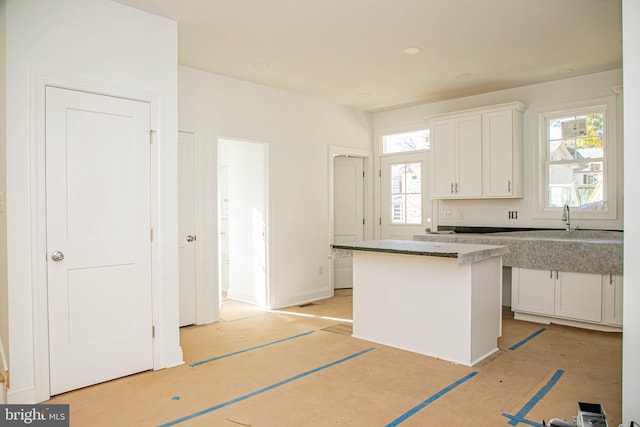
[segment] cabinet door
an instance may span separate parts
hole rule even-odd
[[[454,198],[455,170],[455,130],[454,119],[432,121],[430,127],[431,149],[431,194],[432,198]]]
[[[483,140],[483,195],[487,197],[514,197],[514,142],[514,133],[513,110],[506,110],[483,114],[482,120]]]
[[[512,267],[512,310],[526,312],[534,314],[554,315],[555,281],[555,275],[549,270],[537,270]]]
[[[598,274],[567,272],[559,272],[556,284],[555,315],[559,317],[595,322],[602,322],[602,276]]]
[[[465,198],[482,197],[482,131],[481,114],[470,116],[456,119],[457,163],[457,178],[454,190],[456,197]]]
[[[622,309],[623,305],[623,276],[619,275],[602,275],[603,282],[605,301],[604,307],[605,323],[616,326],[622,326],[623,320],[623,313]]]

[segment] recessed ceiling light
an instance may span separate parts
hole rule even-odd
[[[404,49],[403,48],[402,53],[409,55],[415,55],[421,52],[422,50],[421,48],[417,47],[408,47]]]
[[[468,73],[462,73],[455,76],[456,79],[468,79],[472,77],[472,74]]]
[[[360,92],[362,93],[357,93],[356,96],[360,98],[366,98],[370,96],[370,94],[368,93]]]
[[[556,69],[556,74],[561,75],[567,75],[572,73],[575,71],[571,68],[561,68],[557,70]]]

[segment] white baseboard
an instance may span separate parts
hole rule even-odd
[[[183,349],[179,346],[171,350],[167,351],[166,356],[166,368],[169,368],[182,365],[185,363],[183,359]]]
[[[36,401],[36,397],[35,388],[32,386],[28,386],[20,389],[12,388],[14,387],[9,388],[6,398],[6,402],[9,404],[33,404],[40,403]]]

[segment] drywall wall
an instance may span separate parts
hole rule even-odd
[[[8,292],[7,269],[6,203],[6,125],[6,43],[6,23],[5,2],[0,0],[0,335],[3,343],[8,343]]]
[[[196,132],[200,160],[201,176],[210,176],[212,190],[202,196],[211,200],[210,221],[204,221],[205,238],[217,240],[216,186],[214,169],[217,138],[235,139],[267,144],[269,156],[267,177],[268,183],[268,269],[270,289],[268,305],[273,308],[306,302],[331,295],[331,273],[329,255],[330,234],[329,205],[329,146],[338,146],[366,152],[370,151],[371,127],[368,114],[305,97],[181,66],[179,70],[179,125],[181,130]],[[217,250],[212,250],[212,259],[217,259]],[[217,246],[207,242],[212,248]]]
[[[625,238],[624,259],[632,261],[624,263],[624,291],[623,322],[624,326],[623,341],[623,423],[630,425],[631,420],[640,421],[640,366],[637,362],[640,358],[640,314],[637,309],[637,303],[640,299],[640,266],[637,261],[640,254],[640,224],[635,219],[640,211],[640,193],[635,185],[627,185],[624,210],[627,218],[632,218],[624,226]],[[640,178],[640,171],[638,167],[640,160],[640,147],[636,136],[640,134],[640,52],[640,28],[637,24],[640,20],[640,2],[633,0],[623,0],[623,21],[624,91],[624,107],[625,111],[624,132],[628,137],[625,141],[625,182],[636,183]]]
[[[151,101],[152,119],[157,131],[153,158],[155,174],[152,179],[155,192],[152,212],[155,234],[153,245],[154,319],[156,330],[154,345],[154,367],[159,368],[182,363],[182,352],[179,345],[177,263],[177,26],[175,22],[106,0],[7,0],[6,5],[6,103],[12,107],[6,111],[8,283],[9,306],[8,315],[11,379],[8,403],[31,403],[49,398],[46,316],[46,264],[44,236],[45,219],[43,171],[43,132],[44,84],[53,84]]]
[[[521,101],[529,106],[524,114],[523,164],[524,168],[524,199],[460,200],[444,200],[438,202],[439,213],[445,210],[462,214],[446,219],[434,212],[434,219],[439,225],[552,228],[561,228],[565,225],[560,219],[560,215],[543,217],[536,212],[536,194],[537,167],[536,160],[538,115],[541,109],[560,105],[590,98],[613,97],[617,115],[615,148],[616,152],[617,166],[613,172],[617,183],[617,198],[611,202],[616,206],[617,218],[602,220],[587,220],[577,219],[577,213],[572,220],[572,225],[587,228],[621,230],[623,225],[623,171],[622,98],[611,89],[622,86],[622,69],[571,78],[479,95],[373,114],[374,138],[374,148],[379,147],[381,136],[385,134],[418,129],[427,127],[427,117],[437,114],[515,101]],[[508,212],[514,210],[518,212],[517,220],[509,220]]]

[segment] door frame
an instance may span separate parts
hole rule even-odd
[[[30,141],[31,157],[30,161],[31,237],[31,255],[30,265],[32,280],[34,386],[33,395],[35,401],[39,402],[50,399],[48,315],[48,303],[46,221],[45,130],[46,86],[54,86],[60,88],[128,99],[150,103],[151,110],[150,125],[156,132],[161,122],[162,100],[158,93],[132,88],[115,87],[103,84],[42,74],[34,74],[32,78],[32,95],[30,127],[33,136]],[[161,280],[163,273],[161,261],[168,245],[162,243],[159,216],[160,189],[164,188],[161,178],[162,169],[158,143],[163,136],[156,133],[154,143],[151,147],[151,205],[150,220],[156,236],[151,243],[151,265],[152,321],[156,331],[153,341],[153,370],[182,364],[182,350],[178,347],[171,356],[165,350],[165,332],[170,325],[166,325],[162,310],[166,299]]]
[[[329,228],[328,243],[333,245],[334,231],[334,209],[334,157],[339,156],[349,156],[363,158],[364,180],[364,186],[363,215],[365,219],[364,236],[364,240],[370,239],[373,235],[374,226],[372,217],[373,207],[373,193],[372,187],[374,180],[371,176],[371,171],[373,171],[373,156],[370,151],[360,150],[342,146],[330,145],[328,149],[328,218]],[[330,295],[334,296],[334,263],[331,258],[330,267],[331,271],[330,278]]]

